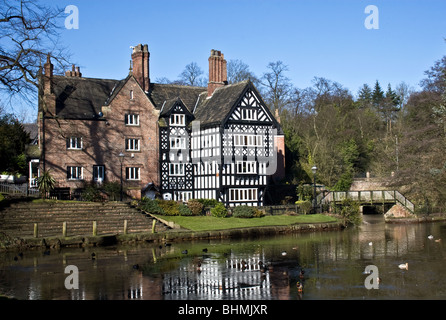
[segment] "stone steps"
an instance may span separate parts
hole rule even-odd
[[[86,235],[92,235],[93,231],[93,221],[96,221],[97,231],[97,235],[106,234],[120,234],[124,233],[124,221],[127,220],[127,233],[151,232],[152,228],[153,218],[148,216],[136,209],[124,203],[87,203],[83,202],[75,203],[71,202],[67,203],[38,203],[34,204],[33,203],[14,203],[0,210],[0,231],[5,233],[13,237],[32,237],[34,234],[34,224],[37,223],[38,229],[38,237],[62,236],[63,224],[66,221],[67,236]],[[170,228],[156,220],[155,229],[158,233]]]

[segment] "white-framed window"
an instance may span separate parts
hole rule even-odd
[[[170,137],[170,148],[173,149],[186,149],[186,138],[180,137]]]
[[[125,150],[128,151],[140,151],[140,139],[134,138],[127,138],[125,141]]]
[[[69,137],[67,140],[67,149],[74,150],[82,150],[83,146],[83,144],[82,137]]]
[[[235,189],[229,189],[229,200],[237,202],[238,201],[257,201],[258,199],[258,193],[256,188],[249,188],[237,189],[233,188]]]
[[[170,125],[173,126],[185,126],[185,115],[183,114],[172,114],[170,117]]]
[[[126,167],[126,180],[140,180],[140,168],[138,167]]]
[[[257,172],[257,165],[256,161],[237,161],[236,165],[237,167],[237,173],[240,174],[256,174]]]
[[[179,196],[180,196],[180,199],[178,200],[181,200],[185,202],[186,202],[193,198],[192,191],[187,191],[185,192],[181,192]]]
[[[93,168],[93,181],[100,183],[101,183],[104,181],[105,177],[105,166],[103,165],[94,165]]]
[[[181,176],[185,175],[185,164],[183,163],[170,163],[169,166],[169,174],[172,176]]]
[[[83,180],[83,167],[81,166],[68,166],[67,169],[67,179],[70,180]]]
[[[257,110],[255,109],[247,109],[245,108],[241,110],[241,114],[242,120],[257,120]]]
[[[139,126],[140,122],[139,121],[139,114],[126,114],[125,117],[125,125],[130,126]]]
[[[234,137],[234,146],[240,146],[257,147],[261,147],[263,144],[263,135],[245,134],[234,134],[233,139]]]

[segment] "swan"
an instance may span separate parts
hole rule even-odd
[[[404,264],[399,264],[399,266],[397,266],[401,269],[405,269],[408,270],[408,263],[407,262]]]

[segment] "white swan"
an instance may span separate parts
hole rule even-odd
[[[399,266],[397,266],[401,269],[405,269],[408,270],[408,263],[404,263],[406,264],[399,264]]]

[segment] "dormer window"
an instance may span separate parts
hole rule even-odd
[[[172,114],[170,117],[170,125],[173,126],[185,126],[185,115],[183,114]]]

